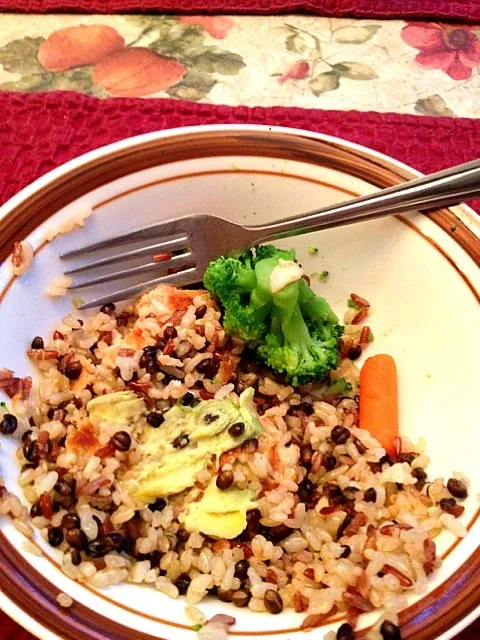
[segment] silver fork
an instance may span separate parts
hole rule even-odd
[[[234,251],[241,252],[258,244],[320,230],[414,210],[422,210],[457,204],[465,199],[480,195],[480,159],[458,166],[345,202],[265,225],[244,226],[213,215],[197,214],[169,220],[111,238],[61,255],[63,260],[118,248],[119,252],[66,271],[67,275],[77,276],[89,271],[123,265],[122,269],[71,284],[72,290],[155,273],[155,277],[115,291],[81,305],[80,310],[127,299],[160,284],[185,286],[200,282],[210,261]],[[133,260],[141,263],[129,268],[124,265]],[[141,245],[126,251],[120,250],[132,244]]]

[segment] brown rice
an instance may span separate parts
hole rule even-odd
[[[146,583],[172,598],[186,597],[188,618],[200,626],[206,621],[196,606],[208,594],[256,611],[293,608],[307,617],[307,625],[320,623],[335,611],[342,611],[354,627],[360,613],[379,607],[394,625],[410,594],[426,590],[428,577],[441,564],[433,540],[444,528],[461,537],[467,534],[458,517],[463,507],[448,513],[441,506],[454,502],[442,478],[430,480],[421,472],[429,461],[422,438],[416,444],[403,437],[397,459],[390,458],[377,440],[358,426],[358,368],[345,356],[331,378],[344,377],[353,387],[344,397],[328,397],[328,385],[313,383],[294,388],[241,355],[243,345],[226,337],[215,302],[204,292],[180,291],[165,286],[146,294],[134,305],[119,311],[111,304],[85,321],[66,316],[50,339],[32,355],[40,376],[29,398],[13,392],[7,411],[16,414],[18,426],[14,436],[22,439],[16,455],[21,466],[19,485],[31,503],[31,522],[46,540],[54,541],[62,557],[62,568],[70,578],[99,588],[123,582]],[[138,460],[136,449],[145,425],[138,423],[122,426],[132,441],[127,453],[107,448],[119,425],[89,422],[85,404],[95,396],[128,389],[134,391],[152,411],[163,412],[188,392],[203,400],[228,397],[235,401],[246,387],[253,387],[263,432],[257,444],[226,452],[211,468],[201,471],[195,486],[169,498],[160,511],[138,503],[122,489],[121,475]],[[185,532],[178,517],[184,505],[197,499],[219,467],[233,471],[235,485],[255,491],[257,508],[249,511],[247,528],[236,540],[217,540],[201,534]],[[17,529],[30,538],[27,510],[13,494],[1,488],[0,514],[10,514]],[[63,524],[68,513],[77,520],[88,547],[80,552],[67,542],[68,531]],[[350,351],[359,344],[363,328],[353,324],[346,327],[344,342]],[[208,623],[202,632],[204,640],[227,632],[218,621]],[[332,429],[340,425],[348,430],[348,440],[340,445],[331,440]],[[153,370],[143,347],[157,344],[157,360]],[[73,361],[81,364],[81,374],[72,380],[65,374]],[[12,390],[12,374],[3,374],[4,386]],[[58,604],[70,607],[70,597],[59,594]],[[165,327],[175,327],[174,338],[164,339]],[[382,619],[368,637],[377,640]]]

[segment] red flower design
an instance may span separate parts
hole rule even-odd
[[[283,84],[285,82],[290,79],[295,80],[300,79],[304,79],[307,75],[309,71],[309,64],[305,61],[299,61],[292,66],[284,75],[279,78],[279,83]]]
[[[472,68],[480,63],[480,42],[471,27],[429,23],[411,23],[404,27],[401,33],[403,39],[409,45],[420,50],[415,59],[418,64],[427,69],[440,69],[456,80],[466,80],[472,76]]]
[[[213,38],[220,39],[224,39],[230,30],[235,26],[235,22],[229,18],[222,16],[182,16],[177,19],[180,24],[190,24],[201,27],[210,34]]]

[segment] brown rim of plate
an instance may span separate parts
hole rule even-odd
[[[155,166],[191,159],[219,156],[242,156],[273,157],[328,167],[359,178],[379,187],[387,187],[404,181],[405,177],[397,167],[390,169],[361,149],[345,148],[340,141],[317,139],[302,134],[273,131],[227,131],[209,130],[139,142],[92,160],[51,181],[21,202],[0,221],[0,261],[7,259],[13,242],[23,239],[58,210],[90,191],[123,176]],[[0,536],[0,587],[6,596],[47,629],[68,640],[99,640],[104,638],[149,640],[154,637],[126,627],[78,603],[66,611],[59,608],[55,600],[59,590],[34,569],[12,546],[2,532]],[[430,640],[445,632],[470,613],[479,604],[480,576],[480,549],[476,550],[467,562],[436,589],[400,614],[403,640]],[[452,211],[443,209],[429,213],[429,217],[455,240],[480,267],[480,241]],[[468,284],[469,282],[450,256],[435,244]],[[367,630],[361,630],[357,637],[363,638]]]

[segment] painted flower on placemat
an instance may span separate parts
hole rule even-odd
[[[415,58],[416,62],[425,69],[439,69],[445,72],[454,80],[465,80],[470,78],[472,74],[472,69],[480,63],[480,43],[475,32],[472,27],[431,23],[411,23],[403,28],[401,34],[403,40],[409,45],[420,51]]]
[[[282,84],[288,80],[292,80],[303,79],[308,75],[310,68],[309,62],[304,61],[299,61],[292,66],[288,71],[279,78],[279,82]]]
[[[217,39],[223,39],[235,24],[230,18],[223,17],[191,16],[178,18],[174,16],[149,16],[147,21],[131,22],[141,29],[128,44],[117,30],[107,25],[77,25],[53,31],[46,39],[27,37],[12,41],[0,48],[0,64],[7,73],[20,74],[19,78],[0,84],[0,89],[31,91],[76,90],[95,96],[144,97],[164,92],[172,97],[195,101],[205,99],[222,76],[236,75],[245,65],[241,56],[217,46],[206,44],[209,35]]]

